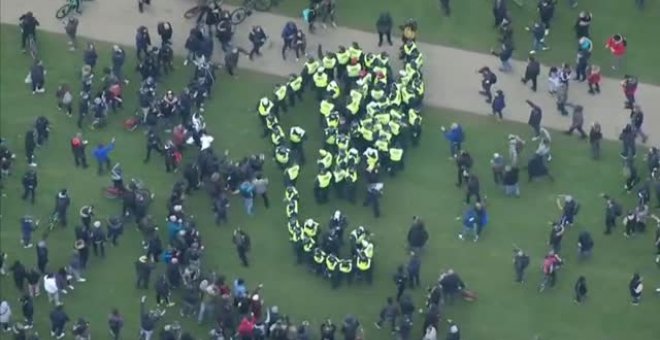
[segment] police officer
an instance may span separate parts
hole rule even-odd
[[[350,285],[351,283],[352,285],[353,277],[353,260],[351,259],[342,259],[339,263],[339,271],[344,280]]]
[[[328,202],[328,193],[331,182],[333,178],[332,172],[328,169],[321,167],[318,175],[317,175],[314,189],[314,193],[317,203],[322,204]]]
[[[374,216],[376,218],[380,217],[380,207],[379,200],[382,193],[383,187],[383,183],[378,182],[374,183],[368,185],[367,191],[367,195],[363,204],[364,207],[370,206],[372,207]]]
[[[284,181],[286,186],[295,186],[299,175],[300,173],[300,168],[301,168],[299,164],[295,162],[293,162],[289,164],[289,165],[284,171]]]
[[[314,268],[314,272],[318,275],[320,275],[324,273],[326,266],[326,261],[327,255],[325,251],[319,247],[316,247],[314,250],[312,260],[313,258]]]
[[[34,205],[35,199],[35,194],[36,188],[38,184],[38,178],[35,169],[28,169],[24,175],[22,179],[22,183],[24,191],[22,198],[24,200],[28,199],[28,195],[30,198],[30,203]]]
[[[244,231],[239,228],[233,231],[233,242],[236,247],[237,252],[242,265],[247,268],[249,265],[247,254],[249,252],[251,245],[250,237]]]
[[[91,227],[91,220],[94,215],[94,206],[92,205],[85,205],[80,209],[79,213],[82,226],[88,229]]]
[[[303,147],[303,143],[306,139],[306,131],[299,126],[294,126],[290,128],[289,139],[291,145],[291,149],[294,157],[299,163],[304,165],[305,161],[305,157]]]
[[[289,91],[289,104],[291,107],[295,106],[296,98],[300,102],[302,102],[302,95],[304,87],[303,86],[303,77],[299,75],[292,73],[289,77],[287,84]]]
[[[341,276],[339,270],[338,271],[339,260],[335,254],[329,254],[326,258],[326,275],[330,278],[331,282],[331,287],[334,289],[338,288],[341,281]]]
[[[316,97],[319,102],[325,93],[329,82],[329,78],[323,67],[319,67],[313,75],[312,78],[314,86],[316,93]]]
[[[273,93],[275,100],[274,102],[278,113],[283,112],[287,112],[287,97],[289,89],[288,84],[276,84],[274,88]]]
[[[404,169],[404,164],[403,159],[404,149],[402,148],[400,143],[396,143],[394,146],[389,148],[389,164],[388,170],[391,176],[395,176],[397,172]]]
[[[371,259],[362,253],[358,253],[356,260],[356,266],[360,277],[364,279],[370,286],[372,282],[372,264]]]

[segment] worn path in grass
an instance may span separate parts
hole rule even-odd
[[[195,22],[183,19],[182,13],[197,2],[186,0],[158,0],[142,14],[138,13],[135,0],[92,1],[84,3],[84,13],[80,20],[79,35],[88,38],[134,46],[135,29],[142,24],[150,29],[153,43],[157,43],[159,39],[156,33],[156,22],[166,20],[172,23],[175,29],[174,44],[176,53],[184,53],[183,46],[189,29]],[[493,56],[420,42],[419,47],[425,55],[424,74],[427,86],[425,102],[429,105],[488,115],[491,109],[478,93],[480,77],[475,70],[486,65],[497,70],[499,61]],[[303,26],[302,20],[266,13],[255,13],[237,28],[235,41],[238,46],[249,47],[247,36],[251,25],[261,25],[273,40],[271,46],[264,50],[263,56],[252,62],[245,58],[240,59],[239,66],[262,72],[283,76],[301,70],[303,60],[297,62],[290,51],[286,62],[280,57],[281,44],[280,33],[285,22],[292,20]],[[586,85],[574,82],[570,85],[569,102],[584,105],[587,124],[597,120],[601,123],[606,139],[617,139],[621,129],[629,120],[628,111],[623,109],[623,96],[618,79],[603,79],[601,95],[592,96],[587,93]],[[570,124],[570,118],[560,116],[555,108],[554,99],[546,91],[547,87],[545,77],[540,77],[538,94],[521,85],[519,79],[524,70],[524,63],[514,62],[514,74],[503,74],[499,72],[496,87],[503,90],[507,98],[506,119],[524,122],[528,119],[529,107],[524,103],[527,98],[544,107],[543,126],[565,130]],[[65,1],[47,0],[8,0],[0,2],[0,19],[2,23],[16,24],[20,15],[31,10],[41,22],[41,29],[56,32],[63,32],[63,24],[54,18],[54,13]],[[378,49],[376,34],[341,27],[336,29],[318,29],[316,34],[308,34],[308,50],[314,54],[319,43],[330,49],[356,41],[367,51],[386,50],[392,57],[398,54],[397,46]],[[648,130],[660,128],[660,86],[640,84],[637,98],[645,113],[644,127]],[[660,134],[650,135],[649,144],[660,145]],[[215,59],[223,60],[217,43]],[[45,60],[45,67],[57,61]],[[255,101],[261,94],[255,92]],[[546,69],[541,74],[548,74]]]

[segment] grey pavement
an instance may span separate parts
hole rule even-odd
[[[142,24],[150,29],[152,40],[157,41],[156,26],[159,21],[170,21],[175,29],[173,40],[176,54],[185,53],[183,46],[189,30],[194,24],[193,20],[185,20],[181,14],[197,2],[189,0],[157,0],[141,14],[137,12],[137,0],[97,0],[90,2],[83,2],[84,12],[80,18],[79,35],[86,38],[134,46],[135,29]],[[486,115],[490,114],[490,108],[478,93],[481,78],[475,71],[485,65],[497,70],[499,63],[496,57],[432,44],[421,43],[417,45],[425,56],[424,74],[426,83],[425,103],[428,105]],[[523,122],[527,121],[529,109],[524,100],[529,99],[540,105],[544,110],[542,125],[556,129],[566,129],[570,124],[570,119],[559,114],[555,108],[554,100],[547,92],[546,69],[539,78],[539,92],[535,93],[522,85],[519,80],[525,66],[523,62],[513,62],[514,74],[503,74],[499,72],[496,87],[503,90],[507,99],[505,119]],[[280,76],[300,71],[303,61],[297,62],[291,52],[285,62],[280,56],[281,44],[280,34],[285,22],[293,20],[301,27],[307,27],[299,18],[293,18],[267,13],[255,13],[238,27],[235,40],[238,46],[250,47],[247,36],[252,25],[261,25],[272,40],[272,45],[263,51],[263,56],[252,62],[242,57],[239,67]],[[572,83],[569,92],[569,102],[584,106],[586,124],[596,121],[601,123],[605,137],[609,139],[617,139],[620,131],[629,121],[629,112],[623,109],[624,98],[619,80],[605,78],[601,85],[602,94],[595,96],[589,95],[585,84]],[[0,4],[0,19],[1,23],[16,24],[20,15],[31,10],[39,20],[43,30],[63,33],[63,24],[54,18],[54,12],[65,2],[54,0],[2,0]],[[316,34],[307,34],[309,52],[314,53],[319,42],[329,49],[335,49],[340,45],[348,46],[353,41],[358,42],[364,50],[374,52],[387,51],[395,60],[398,46],[378,48],[376,34],[341,27],[316,30]],[[644,127],[647,132],[660,129],[660,86],[640,84],[638,92],[638,101],[645,113]],[[648,143],[652,145],[660,145],[660,134],[650,135]],[[220,61],[221,54],[218,46],[214,57]],[[54,61],[45,60],[45,66]]]

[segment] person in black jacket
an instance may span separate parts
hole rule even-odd
[[[24,294],[20,299],[22,313],[25,320],[25,325],[29,327],[33,327],[34,315],[34,305],[32,297],[28,294]]]
[[[593,160],[598,160],[600,157],[600,143],[603,137],[600,124],[597,122],[595,122],[591,125],[588,137],[590,145],[591,156]]]
[[[51,336],[57,339],[61,339],[65,337],[66,333],[65,332],[65,328],[66,324],[70,321],[69,317],[63,309],[63,305],[58,305],[51,312],[49,316],[51,323]]]
[[[62,227],[67,226],[67,214],[68,210],[71,200],[69,195],[67,189],[63,189],[55,196],[55,203],[54,214],[56,214],[59,222]]]
[[[249,39],[252,44],[252,48],[249,53],[250,60],[252,60],[255,54],[261,57],[260,48],[266,43],[267,37],[262,27],[257,25],[252,27],[252,29],[249,34]]]
[[[41,146],[47,141],[49,137],[50,127],[50,122],[47,118],[43,116],[39,116],[35,121],[35,126],[36,138],[37,146]]]
[[[156,303],[159,305],[164,305],[167,307],[171,307],[175,305],[171,300],[171,288],[169,283],[165,274],[162,274],[158,279],[155,284],[156,298]]]
[[[25,48],[28,40],[31,36],[36,42],[36,29],[40,24],[38,20],[34,17],[32,12],[30,11],[20,16],[19,19],[21,30],[21,47],[24,53],[26,52]]]
[[[29,74],[30,80],[32,87],[32,94],[43,93],[45,92],[45,69],[41,60],[35,60],[30,69],[30,73]]]
[[[473,165],[473,160],[470,154],[466,150],[461,150],[456,158],[457,172],[457,181],[456,186],[461,187],[464,181],[465,183],[469,177],[470,171]]]
[[[584,230],[579,234],[578,239],[578,248],[579,254],[578,252],[579,259],[585,259],[591,256],[592,251],[594,246],[594,242],[592,236],[588,231]]]
[[[140,330],[139,334],[141,339],[151,339],[155,329],[157,321],[164,315],[164,309],[161,313],[157,313],[154,311],[148,311],[145,307],[146,296],[142,296],[140,302]]]
[[[586,279],[584,276],[580,276],[577,280],[574,286],[575,300],[576,303],[583,303],[587,297],[587,293],[588,291]]]
[[[505,190],[505,195],[519,197],[520,195],[519,184],[518,186],[519,180],[519,168],[515,166],[510,166],[506,165],[504,169],[503,178],[502,182]]]
[[[34,152],[36,148],[37,144],[36,143],[36,133],[34,129],[30,129],[26,132],[25,137],[25,151],[27,162],[30,166],[34,167],[37,165],[34,161]]]
[[[249,235],[239,228],[233,231],[233,242],[236,247],[237,252],[242,265],[247,268],[249,265],[247,254],[250,250],[251,246],[251,241]]]
[[[413,216],[413,222],[408,232],[407,239],[408,244],[410,249],[418,253],[425,245],[428,240],[429,236],[424,223],[422,219],[417,216]]]
[[[159,35],[161,39],[161,45],[170,44],[172,39],[173,31],[172,26],[170,22],[164,21],[166,22],[159,22],[157,25],[157,32]]]
[[[392,46],[391,33],[393,25],[393,21],[391,16],[389,12],[384,12],[380,14],[380,15],[377,21],[376,26],[379,38],[378,39],[378,47],[382,46],[383,42],[383,37],[386,37],[389,45]]]
[[[480,69],[476,72],[482,75],[482,79],[481,84],[482,89],[479,93],[486,97],[486,102],[491,104],[492,100],[492,94],[491,90],[493,85],[497,82],[497,76],[491,71],[489,67],[485,66]]]
[[[526,85],[528,81],[531,81],[532,86],[531,87],[532,91],[537,92],[537,80],[540,73],[540,64],[532,54],[528,58],[528,62],[526,67],[524,77],[520,79],[522,83]]]
[[[24,200],[30,198],[30,203],[33,204],[35,203],[35,194],[36,188],[38,184],[38,178],[35,169],[29,169],[24,175],[22,179],[22,183],[24,191],[22,198]]]
[[[533,128],[535,135],[533,139],[534,141],[540,137],[540,132],[542,117],[542,109],[537,105],[530,100],[526,100],[526,102],[531,108],[531,109],[528,121],[528,125]]]
[[[529,256],[519,249],[514,249],[514,257],[513,261],[515,274],[515,282],[520,283],[524,283],[524,273],[527,267],[529,266],[530,260]]]
[[[98,55],[95,48],[95,44],[90,42],[85,50],[83,55],[83,59],[84,65],[89,65],[92,70],[94,69],[97,63],[98,57]]]
[[[466,186],[466,197],[465,202],[466,204],[470,204],[471,199],[474,195],[476,202],[481,202],[480,189],[480,184],[479,180],[477,176],[473,174],[470,174],[467,179]]]
[[[136,285],[137,289],[148,289],[150,278],[151,273],[155,267],[153,263],[149,259],[147,256],[141,256],[135,263],[135,268],[137,276]]]
[[[155,150],[157,152],[162,155],[164,154],[162,146],[162,141],[157,132],[152,129],[150,129],[147,134],[147,147],[146,156],[143,162],[146,163],[150,161],[151,152]]]
[[[491,54],[497,56],[501,62],[501,66],[498,71],[504,72],[508,72],[512,71],[512,66],[510,60],[513,54],[514,49],[512,41],[504,41],[501,46],[499,51],[494,50],[496,49],[491,49]]]
[[[37,266],[42,274],[46,274],[46,266],[49,261],[48,250],[45,240],[44,242],[43,240],[38,242],[36,249],[37,262]]]

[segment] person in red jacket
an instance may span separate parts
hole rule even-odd
[[[623,58],[626,53],[627,49],[627,42],[625,38],[620,34],[615,34],[609,38],[606,43],[605,47],[610,50],[614,60],[614,65],[612,65],[612,69],[620,68]]]
[[[588,93],[593,95],[594,94],[600,94],[600,88],[601,74],[600,67],[596,65],[591,65],[587,79],[589,89]]]
[[[244,316],[239,325],[238,330],[239,340],[252,340],[254,332],[255,324],[254,320],[252,316]]]

